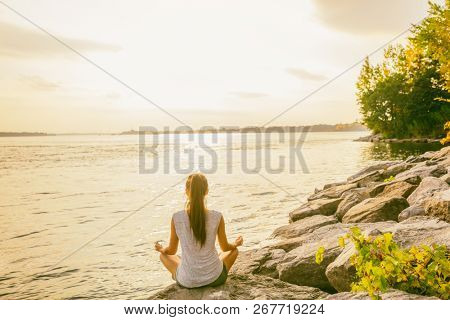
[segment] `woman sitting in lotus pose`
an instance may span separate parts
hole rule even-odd
[[[206,177],[200,172],[189,176],[186,182],[186,193],[188,200],[184,210],[174,213],[171,222],[171,228],[169,245],[164,248],[157,242],[154,249],[160,253],[160,260],[171,273],[173,278],[181,287],[194,288],[205,286],[217,286],[225,283],[229,271],[238,256],[238,248],[244,241],[240,235],[232,245],[228,242],[225,230],[225,223],[221,213],[213,210],[207,210],[205,202],[205,198],[208,193],[208,183]],[[219,255],[215,246],[216,236],[223,252]],[[181,243],[182,257],[176,256],[179,240]]]

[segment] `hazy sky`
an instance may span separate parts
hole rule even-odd
[[[232,125],[262,125],[291,105],[425,16],[427,0],[362,0],[228,1],[203,0],[199,1],[161,1],[63,0],[0,0],[0,131],[91,132],[115,132],[137,128],[141,125],[175,127],[180,124],[72,52],[2,4],[7,4],[184,122],[194,127]],[[358,66],[272,123],[272,125],[292,125],[351,122],[359,118],[355,97],[355,83],[359,70]]]

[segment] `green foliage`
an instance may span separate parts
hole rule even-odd
[[[323,261],[325,249],[322,245],[321,247],[319,247],[317,251],[315,256],[315,260],[317,264],[321,264]]]
[[[430,3],[429,16],[412,29],[413,33],[406,46],[389,46],[384,53],[384,60],[380,63],[372,66],[367,58],[361,70],[357,85],[357,99],[364,122],[374,133],[380,133],[385,137],[436,137],[443,133],[442,126],[450,117],[450,94],[449,75],[450,67],[449,63],[450,5],[450,0],[446,0],[446,6],[441,6]]]
[[[450,89],[450,8],[450,0],[446,0],[445,6],[440,6],[430,2],[428,16],[419,25],[415,26],[413,32],[415,36],[410,39],[416,48],[421,48],[426,54],[439,62],[439,71],[445,81],[445,86],[448,92]]]
[[[443,139],[440,140],[441,144],[445,144],[450,142],[450,121],[447,121],[444,126],[444,130],[448,131],[447,132],[446,135]]]
[[[349,233],[339,239],[339,245],[344,248],[346,238],[354,244],[357,253],[351,257],[351,262],[356,270],[356,280],[352,285],[352,291],[366,291],[374,299],[380,299],[380,293],[384,292],[389,288],[396,288],[411,293],[439,297],[443,299],[450,299],[450,265],[449,252],[445,245],[440,245],[413,247],[406,249],[401,248],[392,238],[392,233],[386,233],[374,238],[363,235],[358,227],[353,227]]]
[[[394,176],[390,176],[389,178],[384,179],[384,182],[390,182],[394,180],[396,178]]]

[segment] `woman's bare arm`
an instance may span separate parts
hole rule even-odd
[[[234,243],[233,245],[229,243],[226,235],[225,224],[223,217],[221,217],[221,219],[219,223],[217,235],[219,244],[222,251],[230,251],[235,249],[243,243],[243,240],[241,236],[238,237]]]
[[[171,228],[169,244],[167,247],[163,248],[161,245],[157,244],[155,246],[155,250],[168,255],[175,255],[177,252],[178,247],[179,239],[176,233],[175,227],[173,219],[171,221]]]

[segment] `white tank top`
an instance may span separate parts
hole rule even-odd
[[[206,216],[206,239],[205,244],[201,247],[199,243],[196,241],[190,225],[189,217],[185,210],[173,213],[173,220],[175,225],[176,233],[180,241],[182,253],[181,258],[181,262],[176,271],[176,280],[183,286],[189,288],[194,288],[210,284],[218,278],[222,272],[223,264],[220,259],[215,246],[215,242],[219,223],[222,216],[220,212],[209,210]]]

